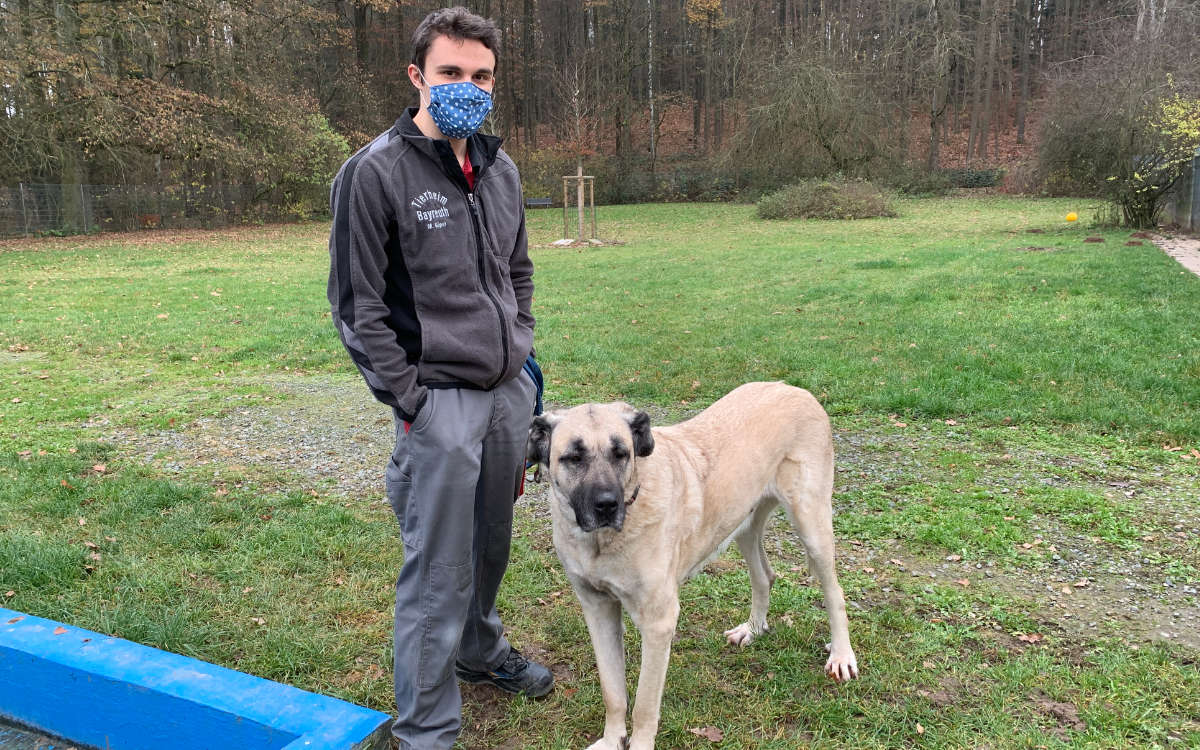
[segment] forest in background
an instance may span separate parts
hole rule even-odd
[[[559,177],[579,163],[598,176],[597,199],[724,198],[767,190],[804,177],[841,174],[901,184],[946,167],[1008,167],[1016,189],[1101,190],[1103,164],[1084,176],[1071,165],[1088,154],[1069,153],[1057,162],[1035,151],[1048,120],[1074,113],[1077,128],[1092,122],[1144,117],[1148,101],[1181,100],[1185,119],[1198,91],[1196,2],[1184,0],[474,0],[466,6],[497,21],[503,33],[495,111],[488,122],[524,170],[527,194],[552,194]],[[413,29],[434,5],[403,0],[268,0],[246,4],[227,0],[0,0],[0,184],[45,183],[108,185],[240,185],[254,195],[311,203],[316,212],[333,171],[349,153],[386,128],[416,98],[405,74]],[[1082,141],[1068,132],[1065,149]]]

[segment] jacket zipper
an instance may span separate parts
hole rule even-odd
[[[465,193],[472,218],[472,222],[476,240],[477,260],[477,266],[481,284],[493,306],[499,320],[503,354],[503,366],[497,378],[489,385],[489,389],[493,388],[500,383],[509,366],[510,357],[508,335],[506,322],[499,301],[486,280],[486,269],[484,255],[484,245],[481,225],[482,221],[476,201],[474,191],[466,191]]]

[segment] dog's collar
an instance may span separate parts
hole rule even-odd
[[[637,498],[640,491],[640,483],[635,488],[631,496],[626,501],[626,506],[632,505]]]

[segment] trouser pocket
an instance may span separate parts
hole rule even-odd
[[[396,415],[396,444],[385,470],[385,489],[386,495],[400,526],[403,542],[408,547],[420,547],[418,503],[412,501],[413,488],[412,475],[412,459],[408,432],[401,418]]]

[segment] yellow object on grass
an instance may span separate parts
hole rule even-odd
[[[1065,217],[1067,222],[1074,222],[1079,218],[1075,212],[1070,212]]]

